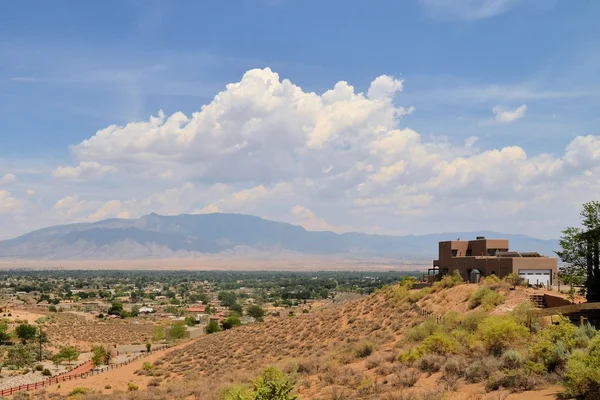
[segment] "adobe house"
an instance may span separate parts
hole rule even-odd
[[[439,242],[439,258],[433,261],[433,266],[428,272],[430,280],[439,275],[452,274],[457,270],[465,280],[470,280],[472,274],[484,277],[492,274],[501,278],[513,273],[524,279],[533,285],[537,284],[552,285],[558,271],[558,258],[543,256],[536,252],[518,252],[509,250],[509,241],[505,239],[487,239],[483,237],[478,237],[474,240],[456,240]]]

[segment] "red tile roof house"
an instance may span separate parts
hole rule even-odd
[[[198,307],[189,307],[187,310],[188,312],[193,313],[204,313],[205,311],[205,307],[201,306],[196,306]]]

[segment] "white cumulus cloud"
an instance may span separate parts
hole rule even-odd
[[[0,178],[0,184],[7,184],[15,182],[17,179],[17,177],[13,174],[9,173],[4,175]]]
[[[101,178],[109,174],[114,173],[118,170],[112,166],[103,165],[94,161],[82,161],[76,167],[68,166],[58,166],[53,172],[53,178],[72,180],[92,180]]]

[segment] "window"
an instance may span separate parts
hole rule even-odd
[[[497,250],[495,249],[488,249],[488,255],[491,256],[495,256]]]
[[[472,249],[468,248],[470,249],[467,249],[466,254],[466,256],[472,256]]]
[[[457,256],[457,250],[452,250],[452,256],[455,257]]]

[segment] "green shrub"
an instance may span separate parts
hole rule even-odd
[[[600,335],[596,335],[590,342],[588,347],[585,351],[581,350],[576,350],[571,357],[567,364],[567,371],[564,377],[564,384],[566,388],[566,395],[570,397],[574,397],[586,399],[600,399]]]
[[[264,370],[261,376],[254,381],[254,400],[295,400],[299,397],[293,394],[295,387],[293,380],[281,371],[279,369],[271,367]]]
[[[436,332],[425,339],[421,345],[424,353],[429,354],[433,354],[444,355],[449,354],[456,353],[460,347],[458,342],[452,337],[440,332]]]
[[[409,295],[408,300],[408,302],[412,304],[416,303],[428,295],[431,294],[432,290],[429,286],[419,290],[412,291]]]
[[[42,371],[42,375],[45,376],[52,376],[52,375],[51,371],[47,368],[44,368]]]
[[[492,354],[499,355],[504,351],[512,347],[530,336],[527,328],[518,324],[513,318],[506,316],[492,316],[485,319],[479,326],[475,336],[477,339],[481,340],[487,350]]]
[[[512,349],[504,352],[502,356],[501,363],[502,361],[502,367],[508,369],[517,369],[521,367],[523,363],[522,355],[516,350]]]
[[[504,302],[504,297],[500,294],[494,291],[487,287],[479,287],[471,296],[469,300],[469,309],[473,309],[481,306],[487,311],[488,311]]]
[[[436,292],[444,289],[451,288],[460,284],[465,283],[459,272],[456,269],[452,275],[445,275],[441,280],[434,283],[432,287],[432,292]]]
[[[478,310],[478,311],[471,312],[466,315],[463,320],[461,326],[471,332],[475,332],[478,328],[482,321],[483,321],[487,318],[487,314],[483,312]]]
[[[424,339],[441,330],[441,326],[437,324],[433,321],[428,319],[421,324],[414,327],[407,331],[405,335],[405,339],[411,342],[422,342]]]
[[[43,371],[44,368],[43,365],[39,364],[35,366],[35,371],[41,372],[42,371]]]
[[[112,388],[113,387],[109,384],[108,384],[106,385],[105,385],[104,389],[108,390]]]
[[[137,391],[139,388],[137,384],[133,382],[129,382],[128,385],[127,390],[130,391]]]
[[[152,363],[148,362],[144,362],[143,365],[143,370],[145,371],[149,371],[154,368],[154,365]]]
[[[73,388],[69,395],[70,396],[84,395],[88,393],[89,391],[89,389],[82,387],[76,387],[74,388]]]

